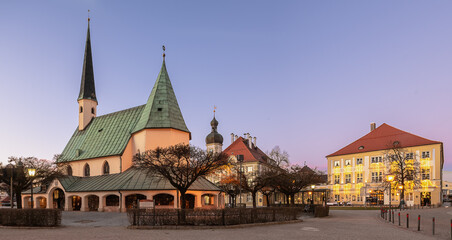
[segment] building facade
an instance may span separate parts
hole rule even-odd
[[[376,128],[374,122],[371,126],[371,132],[343,148],[327,156],[329,188],[331,192],[329,201],[356,204],[356,205],[371,204],[379,205],[383,204],[388,205],[390,200],[392,205],[398,205],[401,198],[401,189],[405,188],[404,202],[409,206],[418,205],[440,204],[442,200],[442,172],[444,161],[443,146],[442,142],[429,140],[384,124]],[[391,199],[389,195],[389,188],[384,185],[385,180],[389,172],[389,166],[385,158],[394,144],[400,145],[405,157],[419,166],[419,183],[415,184],[409,181],[404,186],[392,184]]]
[[[186,125],[177,101],[166,67],[164,54],[161,68],[146,104],[97,117],[97,109],[98,103],[96,95],[92,60],[89,19],[80,91],[77,101],[79,123],[57,162],[59,166],[66,172],[67,176],[56,179],[49,185],[33,188],[35,206],[39,208],[58,208],[66,210],[95,211],[123,211],[137,204],[139,200],[145,199],[154,201],[156,207],[167,208],[178,208],[185,203],[188,208],[219,207],[224,207],[223,196],[219,188],[204,178],[199,179],[189,188],[187,202],[181,204],[179,193],[167,180],[160,176],[133,167],[133,158],[136,154],[159,147],[166,147],[178,144],[189,144],[191,134]],[[30,190],[22,194],[24,207],[30,207]]]

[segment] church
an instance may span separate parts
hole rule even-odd
[[[198,179],[189,189],[186,203],[180,203],[180,193],[164,178],[133,167],[133,156],[137,153],[161,147],[166,147],[178,144],[190,144],[191,134],[186,125],[177,101],[166,67],[164,54],[161,68],[147,102],[143,105],[104,115],[97,116],[98,101],[96,96],[90,37],[90,21],[88,18],[88,26],[81,81],[80,92],[77,100],[79,123],[57,162],[65,170],[66,176],[56,179],[51,184],[33,188],[34,208],[57,208],[69,211],[110,211],[123,212],[136,205],[139,200],[152,200],[157,208],[180,208],[181,204],[185,204],[187,208],[224,208],[224,194],[211,182],[203,178]],[[31,194],[30,190],[22,194],[24,208],[31,207]]]

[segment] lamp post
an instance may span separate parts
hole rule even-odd
[[[239,188],[239,203],[241,208],[242,200],[242,185],[241,187],[242,181],[242,176],[241,178],[242,170],[242,165],[244,158],[244,156],[242,155],[237,155],[236,157],[238,162],[240,163],[239,172],[239,183],[240,181]]]
[[[14,170],[14,166],[13,164],[9,164],[5,167],[10,170],[10,203],[12,209],[13,207],[13,178]]]
[[[33,168],[29,168],[28,170],[28,174],[31,178],[31,207],[33,210],[34,206],[33,191],[33,179],[35,175],[36,171],[37,170]]]
[[[400,206],[398,207],[402,209],[404,206],[405,202],[404,200],[404,196],[402,195],[402,191],[400,194],[400,198],[401,200],[399,204]],[[401,185],[399,186],[398,187],[401,192],[403,188],[403,185]]]
[[[389,209],[391,209],[391,195],[392,181],[394,180],[394,176],[393,175],[389,175],[387,176],[387,180],[389,183]]]

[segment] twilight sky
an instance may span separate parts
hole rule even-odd
[[[217,118],[225,149],[230,143],[230,132],[240,135],[248,132],[257,138],[257,145],[266,152],[276,145],[289,152],[291,162],[326,169],[326,156],[369,132],[369,122],[384,123],[426,138],[444,142],[445,158],[445,170],[452,170],[449,154],[452,150],[452,80],[452,1],[271,1],[4,1],[0,2],[0,101],[2,108],[0,120],[0,161],[5,162],[9,156],[33,156],[50,159],[55,154],[61,152],[78,124],[77,99],[79,91],[87,24],[87,9],[91,9],[91,36],[99,116],[146,103],[161,66],[161,45],[166,44],[167,68],[186,123],[192,134],[192,144],[205,147],[204,137],[210,132],[213,106],[217,105]]]

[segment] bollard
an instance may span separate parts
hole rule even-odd
[[[392,222],[394,225],[394,211],[392,211]]]
[[[389,222],[391,222],[391,209],[389,209],[388,216],[389,214],[388,219],[389,217]]]
[[[420,231],[420,218],[421,218],[419,214],[418,216],[418,231]]]
[[[398,220],[399,226],[401,226],[400,217],[400,211],[398,214]]]
[[[432,235],[435,235],[435,217],[433,217],[432,222],[433,226],[432,227]]]
[[[406,216],[407,218],[406,225],[408,229],[409,227],[409,215],[408,212]]]

